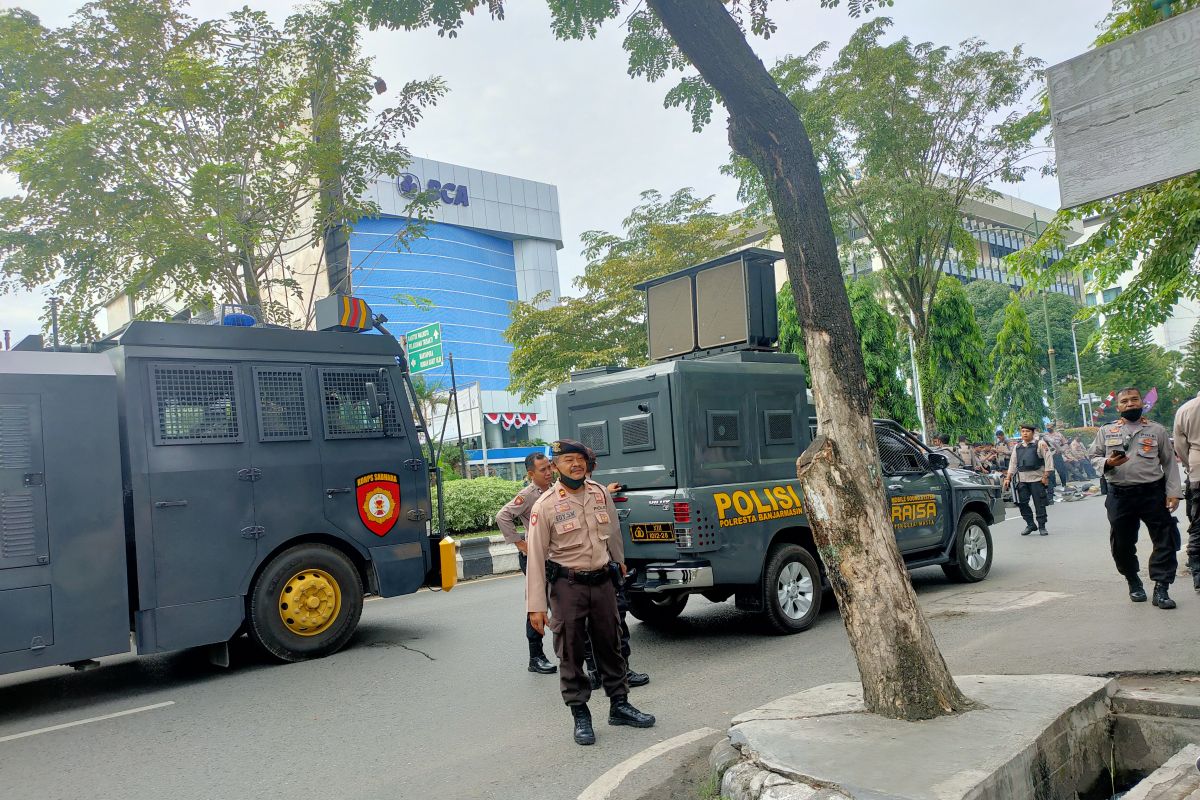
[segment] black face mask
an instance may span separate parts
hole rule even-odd
[[[1143,408],[1133,408],[1121,412],[1120,416],[1124,419],[1131,422],[1135,422],[1139,420],[1143,413]]]
[[[563,485],[572,490],[579,490],[584,484],[587,478],[579,479],[575,479],[565,474],[560,474],[559,480]]]

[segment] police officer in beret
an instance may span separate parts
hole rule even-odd
[[[1139,390],[1129,386],[1116,394],[1116,408],[1121,418],[1100,428],[1089,454],[1094,467],[1107,480],[1108,492],[1105,504],[1110,525],[1110,547],[1117,569],[1127,580],[1130,600],[1143,603],[1148,598],[1138,574],[1139,566],[1136,547],[1140,523],[1146,524],[1153,548],[1149,562],[1149,576],[1155,583],[1152,604],[1161,609],[1172,609],[1177,606],[1167,593],[1177,570],[1177,523],[1172,515],[1183,495],[1173,449],[1166,430],[1161,424],[1143,418],[1143,401]]]
[[[608,724],[650,728],[656,720],[628,703],[627,664],[621,653],[616,584],[625,574],[623,543],[613,502],[602,485],[586,478],[588,451],[580,442],[564,439],[553,443],[554,464],[561,477],[535,502],[526,539],[531,566],[526,575],[526,600],[530,623],[540,634],[548,625],[553,632],[563,700],[571,710],[576,744],[592,745],[596,738],[588,705],[591,689],[584,667],[585,636],[590,632],[603,687],[610,701]],[[535,568],[544,562],[545,570]]]

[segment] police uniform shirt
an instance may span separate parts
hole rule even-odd
[[[1176,414],[1174,422],[1174,442],[1176,456],[1183,465],[1190,483],[1200,482],[1200,395],[1181,405]]]
[[[972,447],[968,444],[959,444],[956,452],[960,460],[964,466],[973,468],[977,466],[975,453]]]
[[[536,501],[545,491],[532,482],[526,486],[497,513],[496,523],[506,542],[515,543],[524,540],[526,536],[517,530],[518,522],[525,530],[529,529],[529,518],[533,507]]]
[[[1130,486],[1151,483],[1166,477],[1166,497],[1181,498],[1183,495],[1174,453],[1165,427],[1154,421],[1143,419],[1133,422],[1121,419],[1100,428],[1089,454],[1096,470],[1101,473],[1110,484],[1117,486]],[[1113,450],[1123,450],[1129,458],[1125,463],[1114,468],[1107,468],[1105,462]]]
[[[1027,446],[1023,441],[1017,443],[1012,447],[1007,475],[1011,478],[1015,475],[1020,483],[1032,483],[1039,482],[1054,469],[1050,446],[1043,439],[1036,439]],[[1018,470],[1021,452],[1029,447],[1035,447],[1042,466],[1031,470]]]
[[[602,485],[588,478],[580,491],[573,493],[557,482],[534,503],[527,530],[528,556],[531,565],[542,564],[548,559],[566,568],[582,571],[602,570],[611,561],[624,562],[623,542],[614,504]],[[530,568],[527,573],[527,612],[543,612],[547,610],[545,570]]]
[[[964,462],[961,456],[953,450],[948,445],[937,445],[931,448],[931,452],[940,454],[946,457],[951,467],[961,467],[965,466]]]

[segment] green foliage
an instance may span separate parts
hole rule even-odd
[[[929,331],[923,382],[925,403],[932,414],[937,429],[953,437],[965,435],[972,441],[988,441],[994,431],[986,400],[991,383],[991,378],[987,354],[975,315],[962,284],[954,278],[942,277],[929,317]]]
[[[1020,424],[1030,422],[1040,425],[1046,414],[1042,385],[1036,359],[1033,339],[1027,317],[1018,297],[1014,294],[1005,308],[1003,322],[990,358],[994,375],[991,397],[992,421],[1007,431],[1015,431]]]
[[[513,304],[512,321],[504,337],[515,346],[510,360],[511,389],[526,402],[568,379],[572,370],[608,365],[629,367],[645,364],[648,358],[643,292],[634,288],[638,283],[708,260],[727,252],[744,220],[740,215],[720,215],[711,210],[712,198],[697,198],[690,189],[681,189],[666,199],[654,190],[642,192],[642,201],[623,222],[624,234],[588,230],[582,237],[587,265],[575,284],[581,295],[563,298],[559,304],[546,306],[546,293],[529,302]]]
[[[860,338],[868,384],[872,394],[874,416],[892,418],[908,428],[917,426],[915,403],[907,392],[902,376],[909,374],[909,354],[893,317],[877,298],[875,282],[869,278],[859,278],[846,283],[854,323]],[[807,372],[808,367],[803,335],[790,286],[784,284],[777,296],[780,331],[779,347],[783,351],[797,354]]]
[[[495,517],[499,510],[521,490],[523,483],[494,477],[481,477],[468,480],[458,480],[444,485],[446,531],[452,533],[463,533],[494,528]]]
[[[397,105],[373,115],[370,62],[359,55],[353,15],[332,4],[315,4],[278,27],[263,13],[246,9],[204,23],[185,14],[183,0],[98,0],[82,7],[62,29],[47,29],[30,13],[17,9],[0,12],[0,119],[4,120],[0,167],[17,175],[22,194],[0,200],[0,292],[46,285],[65,298],[59,321],[67,340],[83,340],[94,334],[92,319],[100,305],[123,293],[141,298],[147,317],[166,315],[166,306],[211,307],[214,301],[261,305],[268,320],[295,324],[287,302],[300,309],[313,298],[284,260],[318,242],[327,227],[379,212],[376,205],[359,197],[375,174],[399,172],[409,157],[398,141],[443,90],[439,80],[413,82],[400,89]],[[324,188],[341,175],[340,200],[309,213]]]
[[[924,349],[931,309],[944,266],[951,259],[975,263],[978,245],[964,228],[960,210],[966,201],[994,195],[987,185],[995,181],[1017,182],[1033,167],[1026,162],[1042,120],[1038,115],[1014,110],[1032,84],[1042,62],[1026,56],[1019,47],[1009,52],[987,50],[982,42],[972,38],[955,49],[910,41],[906,36],[888,44],[883,41],[891,21],[881,17],[861,26],[828,69],[821,71],[820,64],[827,42],[803,56],[780,60],[771,73],[799,111],[820,164],[826,199],[846,264],[876,255],[882,262],[886,289],[912,323],[919,347]],[[755,168],[736,156],[725,170],[739,179],[741,197],[761,214],[769,210],[765,187]]]
[[[1193,328],[1183,354],[1183,358],[1179,378],[1183,386],[1194,393],[1200,391],[1200,321]]]
[[[1181,299],[1200,299],[1200,173],[1194,173],[1059,212],[1035,244],[1008,257],[1011,264],[1036,286],[1048,286],[1065,271],[1084,275],[1090,292],[1116,286],[1127,273],[1134,273],[1126,288],[1114,300],[1104,305],[1105,323],[1100,335],[1106,346],[1119,347],[1122,342],[1165,321]],[[1148,0],[1115,0],[1095,45],[1106,45],[1162,19]],[[1093,217],[1103,220],[1098,229],[1082,243],[1067,250],[1051,271],[1043,268],[1050,250],[1066,245],[1066,235],[1072,225]],[[1176,0],[1176,14],[1200,7],[1200,0]],[[1049,117],[1048,99],[1042,110],[1045,120]],[[1086,310],[1092,316],[1102,311],[1098,306]]]

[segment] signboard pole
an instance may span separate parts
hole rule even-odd
[[[453,354],[451,351],[448,356],[451,380],[452,385],[451,390],[451,395],[454,405],[456,421],[456,430],[458,437],[458,442],[460,450],[463,454],[461,461],[461,465],[464,478],[469,477],[469,471],[463,447],[463,438],[461,422],[459,411],[458,394]]]
[[[480,404],[481,427],[480,425],[481,435],[481,441],[483,465],[483,474],[486,478],[488,474],[488,448],[486,438],[486,416],[482,410],[482,400]]]

